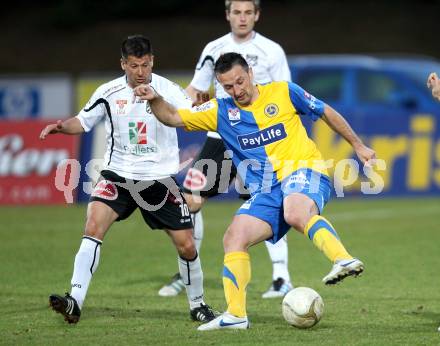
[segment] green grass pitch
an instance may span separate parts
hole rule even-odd
[[[363,276],[357,279],[349,278],[336,287],[325,287],[320,280],[330,270],[331,264],[305,237],[294,231],[289,232],[289,267],[295,285],[312,287],[321,294],[325,305],[324,317],[319,324],[309,330],[298,330],[286,324],[281,315],[281,299],[262,300],[261,295],[271,282],[271,266],[264,244],[251,248],[252,280],[248,288],[248,314],[252,325],[249,331],[234,331],[196,332],[197,323],[190,321],[186,297],[164,298],[158,296],[157,291],[177,270],[176,253],[164,232],[148,230],[138,212],[126,221],[115,224],[107,235],[102,247],[100,264],[91,284],[80,322],[76,325],[68,325],[48,307],[48,294],[68,292],[74,257],[79,245],[85,219],[85,205],[48,207],[0,207],[0,344],[68,344],[212,345],[440,345],[440,333],[436,330],[440,325],[440,198],[415,198],[410,199],[348,199],[331,201],[324,213],[333,224],[350,252],[364,261],[366,268]],[[226,203],[210,201],[203,212],[205,217],[205,238],[201,253],[205,282],[206,302],[221,312],[225,307],[221,276],[223,260],[222,235],[240,202]]]

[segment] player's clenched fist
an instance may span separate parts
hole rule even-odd
[[[204,103],[209,101],[209,93],[205,92],[196,92],[195,97],[196,95],[196,99],[194,100],[192,105],[193,107],[198,106]]]
[[[355,147],[355,151],[357,155],[363,164],[364,164],[368,167],[371,167],[375,162],[376,158],[376,154],[374,150],[368,147],[363,144],[362,144]]]
[[[133,102],[134,102],[136,97],[138,97],[142,100],[152,100],[159,96],[155,90],[149,85],[145,84],[141,84],[133,89],[134,95]]]

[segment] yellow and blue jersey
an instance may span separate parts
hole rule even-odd
[[[259,96],[251,105],[243,107],[235,103],[232,98],[214,99],[197,107],[190,109],[179,109],[178,111],[187,130],[200,130],[215,131],[219,133],[228,149],[233,153],[232,159],[238,171],[246,186],[258,186],[257,190],[261,189],[263,184],[275,185],[294,172],[302,168],[308,168],[327,176],[322,156],[315,144],[309,137],[300,119],[300,115],[310,116],[314,120],[319,119],[324,112],[325,103],[309,94],[299,86],[290,82],[273,82],[263,85],[257,85]]]

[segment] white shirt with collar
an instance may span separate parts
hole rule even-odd
[[[201,91],[208,91],[214,80],[215,97],[220,98],[230,97],[229,96],[215,78],[214,71],[214,66],[217,59],[224,53],[233,52],[241,54],[246,60],[252,69],[254,76],[254,83],[263,84],[275,81],[291,81],[291,76],[285,53],[281,46],[277,43],[253,31],[252,39],[239,43],[235,41],[232,33],[229,33],[207,44],[204,49],[201,55],[195,71],[194,76],[190,84],[194,88]],[[209,132],[207,136],[220,138],[215,132]]]
[[[152,180],[165,178],[178,173],[179,165],[179,153],[176,129],[166,126],[159,122],[153,114],[147,101],[137,99],[133,104],[133,90],[127,83],[126,77],[122,76],[98,87],[88,102],[77,116],[82,126],[86,132],[90,131],[101,119],[105,118],[106,138],[107,144],[104,159],[103,169],[110,170],[125,178],[139,180]],[[192,104],[191,100],[180,86],[156,74],[152,74],[150,85],[171,104],[177,108],[190,108]]]

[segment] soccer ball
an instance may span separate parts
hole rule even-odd
[[[324,311],[324,304],[320,295],[313,289],[306,287],[297,287],[286,294],[282,303],[282,312],[283,316],[288,323],[293,326],[302,329],[312,327],[320,321]]]

